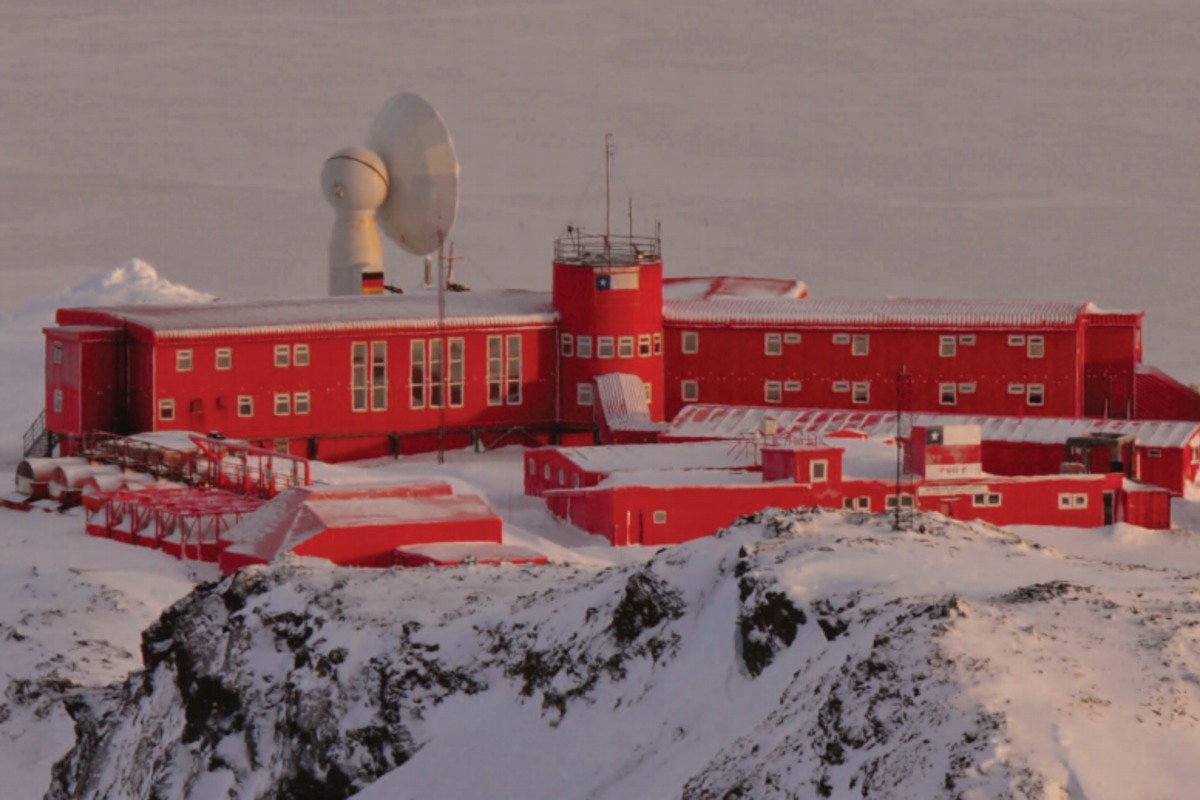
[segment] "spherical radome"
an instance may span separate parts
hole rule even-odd
[[[389,180],[387,168],[378,154],[364,147],[348,147],[338,151],[325,162],[321,174],[322,191],[326,199],[337,210],[371,210],[379,208],[386,200],[389,190]]]
[[[436,251],[448,236],[457,212],[460,167],[448,129],[438,112],[424,99],[413,93],[401,92],[390,98],[378,113],[368,133],[367,146],[379,154],[385,164],[390,183],[389,192],[377,215],[380,226],[388,236],[403,248],[417,255],[425,255]]]

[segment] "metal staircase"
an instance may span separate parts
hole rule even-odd
[[[58,443],[58,438],[56,434],[46,429],[45,422],[45,411],[43,410],[25,432],[23,436],[23,454],[25,458],[36,457],[50,457]]]

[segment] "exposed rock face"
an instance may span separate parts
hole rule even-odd
[[[1189,666],[1200,609],[1186,584],[1196,576],[1066,559],[993,529],[924,518],[919,532],[892,532],[887,518],[777,510],[748,518],[719,536],[660,552],[644,563],[598,570],[556,566],[526,569],[346,570],[300,560],[249,570],[199,590],[169,610],[143,637],[144,670],[123,684],[72,696],[68,704],[77,729],[77,746],[57,766],[49,798],[344,798],[368,786],[366,797],[558,797],[680,796],[689,800],[822,797],[887,798],[1066,797],[1083,785],[1066,755],[1053,755],[1038,729],[1042,693],[1057,697],[1055,732],[1107,712],[1170,721],[1170,734],[1199,737],[1190,686],[1200,666]],[[531,765],[494,787],[495,766],[470,756],[472,747],[483,753],[502,748]],[[1116,657],[1143,662],[1144,685],[1124,696],[1128,682],[1092,666]],[[560,755],[548,771],[535,767],[549,751]],[[1034,679],[1050,683],[1027,697],[1021,693]]]

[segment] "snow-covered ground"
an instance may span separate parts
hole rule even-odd
[[[318,2],[223,4],[154,0],[120,9],[74,2],[0,0],[0,228],[5,286],[0,299],[0,473],[12,474],[22,432],[41,407],[42,330],[56,305],[322,294],[332,213],[317,190],[321,162],[341,146],[360,143],[377,108],[397,88],[419,91],[444,113],[463,161],[463,204],[454,233],[463,281],[476,287],[548,288],[551,241],[567,222],[602,225],[604,133],[616,135],[615,192],[621,224],[628,195],[640,229],[660,218],[670,274],[757,274],[804,279],[812,294],[1051,298],[1146,310],[1146,359],[1187,381],[1200,381],[1193,289],[1200,241],[1199,5],[1189,0],[944,0],[711,3],[558,0],[417,4],[364,0],[343,11]],[[421,749],[366,797],[671,797],[767,797],[783,789],[869,796],[1186,797],[1197,780],[1195,578],[1200,569],[1198,505],[1176,502],[1179,531],[1018,529],[1018,536],[957,526],[902,536],[834,514],[804,521],[795,534],[764,541],[761,525],[669,555],[612,548],[557,523],[521,492],[517,452],[353,466],[323,471],[328,480],[438,470],[482,493],[506,519],[506,536],[566,564],[524,585],[483,571],[407,578],[408,609],[366,607],[357,619],[384,626],[417,619],[430,629],[419,641],[446,645],[445,662],[489,682],[490,691],[449,697],[410,729]],[[141,666],[139,632],[215,570],[85,536],[77,514],[0,512],[0,796],[39,798],[73,739],[62,692],[116,682]],[[611,631],[585,619],[654,557],[651,569],[680,595],[681,616],[647,626],[647,636],[678,636],[679,650],[662,668],[642,655],[620,681],[610,675],[576,696],[558,723],[543,701],[572,686],[570,669],[523,694],[512,659],[560,648],[584,665],[612,654]],[[809,617],[795,641],[753,678],[736,644],[746,601],[722,575],[742,560]],[[298,564],[296,584],[388,604],[390,578]],[[470,625],[495,635],[523,622],[539,634],[511,652],[480,655]],[[389,281],[415,284],[420,265],[386,245]],[[849,628],[827,642],[815,620]]]

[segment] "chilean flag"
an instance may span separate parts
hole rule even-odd
[[[595,287],[597,291],[620,290],[637,290],[639,285],[637,270],[631,270],[622,272],[598,273],[595,277]]]

